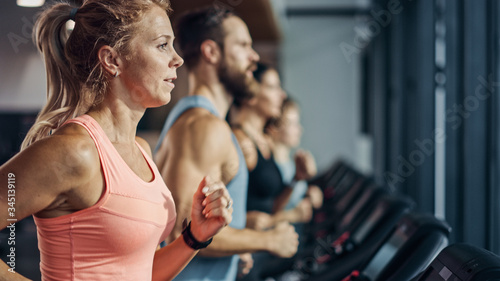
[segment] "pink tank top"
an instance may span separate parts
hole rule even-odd
[[[158,244],[166,238],[174,226],[176,217],[174,201],[156,166],[147,153],[137,144],[155,177],[151,182],[145,182],[133,172],[121,157],[96,121],[88,115],[84,115],[67,122],[79,124],[86,129],[94,141],[98,151],[105,182],[105,189],[102,196],[94,206],[66,215],[54,218],[34,218],[37,227],[38,245],[41,256],[40,266],[43,280],[80,280],[84,281],[107,280],[151,280],[153,259]]]

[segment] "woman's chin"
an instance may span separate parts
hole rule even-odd
[[[166,105],[171,102],[171,96],[169,92],[168,94],[163,97],[155,102],[155,103],[150,106],[151,108],[155,108],[160,107]]]

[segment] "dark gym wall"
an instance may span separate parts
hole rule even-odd
[[[500,204],[499,167],[499,100],[497,94],[499,90],[499,3],[494,0],[453,0],[411,1],[399,1],[403,8],[399,14],[391,14],[392,20],[365,50],[365,71],[369,85],[363,95],[371,107],[367,112],[370,116],[363,120],[371,120],[366,129],[374,136],[374,169],[378,180],[414,198],[420,211],[432,213],[442,208],[446,219],[453,228],[451,242],[467,242],[499,253]],[[393,0],[376,1],[375,10],[385,9]],[[444,93],[444,105],[436,105],[437,93]],[[440,115],[446,130],[440,130],[435,126]],[[436,152],[444,157],[442,164],[435,162]],[[436,195],[436,189],[443,194],[443,199]]]

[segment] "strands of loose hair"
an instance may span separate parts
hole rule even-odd
[[[169,13],[171,10],[169,0],[87,0],[83,6],[79,8],[74,16],[75,25],[74,30],[68,35],[65,25],[70,18],[71,11],[75,8],[68,3],[56,3],[45,10],[40,16],[35,25],[33,36],[36,45],[43,56],[47,75],[47,103],[40,111],[34,124],[28,132],[20,149],[24,149],[34,142],[48,136],[68,120],[85,113],[92,107],[102,102],[107,91],[111,75],[105,72],[98,59],[98,51],[103,45],[108,45],[124,56],[127,55],[129,42],[136,30],[136,25],[153,5],[157,5]]]

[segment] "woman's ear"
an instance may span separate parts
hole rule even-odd
[[[245,102],[250,106],[256,106],[258,101],[257,96],[252,96],[254,97],[248,98]]]
[[[103,45],[99,50],[98,53],[98,57],[101,64],[104,69],[110,76],[115,77],[119,75],[119,71],[121,64],[121,59],[116,51],[111,47],[107,45]]]
[[[222,51],[218,44],[214,41],[212,40],[206,40],[201,44],[200,49],[202,57],[202,58],[212,64],[218,64],[222,57]]]

